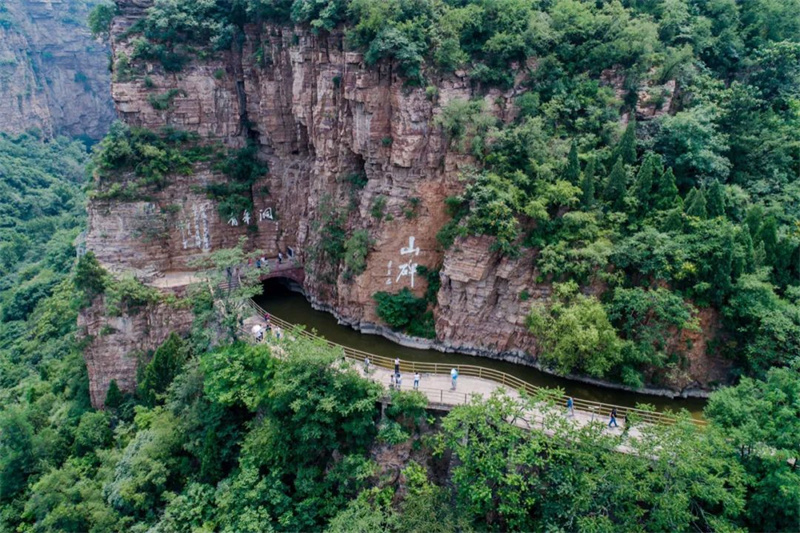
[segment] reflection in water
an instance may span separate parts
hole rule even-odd
[[[625,406],[634,406],[638,403],[650,403],[660,411],[668,409],[688,409],[695,417],[699,417],[706,401],[699,399],[671,399],[634,393],[590,385],[549,375],[530,367],[468,355],[444,353],[433,350],[421,350],[400,346],[380,336],[362,334],[349,327],[338,324],[336,319],[329,313],[314,310],[305,298],[300,294],[289,290],[276,279],[265,281],[264,295],[255,298],[256,302],[270,313],[292,323],[303,325],[331,341],[360,350],[388,357],[397,357],[411,361],[479,365],[508,373],[536,386],[561,388],[568,394],[577,398]]]

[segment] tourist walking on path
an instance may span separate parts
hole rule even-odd
[[[283,258],[283,254],[280,252],[279,251],[277,258],[278,256],[278,263],[279,265],[282,264]]]
[[[573,416],[574,418],[574,402],[572,397],[568,397],[567,400],[567,412],[568,416]]]
[[[400,359],[398,358],[397,357],[394,361],[394,368],[395,374],[399,374],[400,372]]]
[[[617,416],[617,412],[616,408],[612,408],[612,410],[610,416],[610,420],[608,426],[609,427],[618,427],[617,421],[616,420]]]
[[[390,374],[390,381],[389,385],[390,389],[393,389],[395,384],[395,374]]]
[[[454,367],[451,371],[451,384],[452,382],[451,390],[456,390],[458,374],[458,370]]]
[[[420,379],[420,375],[418,371],[414,374],[414,378],[413,385],[414,390],[418,390],[419,386]]]
[[[369,357],[365,357],[364,362],[364,370],[365,374],[368,374],[369,372],[370,362]]]
[[[399,389],[401,388],[402,381],[402,377],[400,373],[397,373],[395,377],[396,384],[396,388]]]

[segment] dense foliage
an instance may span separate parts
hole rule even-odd
[[[198,325],[186,340],[174,334],[141,363],[137,390],[124,393],[112,380],[104,412],[90,408],[87,376],[76,334],[77,309],[102,294],[122,313],[133,314],[150,300],[149,289],[131,281],[112,279],[90,252],[75,263],[72,245],[65,246],[56,284],[39,292],[29,312],[16,311],[26,276],[52,267],[58,233],[80,223],[80,201],[60,204],[63,210],[39,214],[40,226],[29,225],[28,211],[12,211],[17,196],[4,196],[4,246],[23,233],[30,244],[5,266],[4,276],[13,280],[0,293],[4,317],[0,331],[0,530],[78,532],[135,531],[292,531],[303,530],[412,532],[465,530],[720,531],[753,530],[796,531],[800,525],[797,507],[800,479],[793,460],[800,445],[798,428],[800,372],[796,363],[769,371],[766,380],[744,379],[739,386],[715,394],[707,410],[712,425],[701,432],[685,420],[671,427],[636,426],[640,439],[605,431],[603,422],[581,430],[570,425],[560,405],[547,406],[551,396],[515,400],[500,394],[459,407],[446,416],[431,416],[421,393],[393,391],[390,405],[381,411],[382,388],[342,361],[342,352],[289,331],[280,342],[253,346],[231,338],[240,317],[232,300],[245,298],[252,285],[245,275],[233,288],[213,296],[197,290],[190,297]],[[79,201],[68,161],[85,162],[85,152],[70,143],[43,144],[32,138],[13,139],[2,154],[3,174],[42,206],[51,188],[61,183]],[[689,321],[692,311],[657,288],[651,298],[637,289],[619,289],[609,315],[637,343],[659,342],[648,326]],[[228,277],[227,267],[247,261],[241,247],[212,253],[203,266],[203,285],[217,287]],[[568,308],[601,305],[575,293],[575,284],[559,289],[564,311],[549,310],[554,317],[569,313]],[[548,414],[533,430],[513,422],[534,405]],[[758,292],[761,282],[754,278],[748,290]],[[615,450],[623,441],[630,454]],[[29,158],[43,149],[48,157]]]
[[[212,155],[212,149],[197,143],[197,135],[168,128],[160,132],[155,132],[142,128],[132,128],[121,122],[115,122],[107,135],[95,149],[92,161],[92,166],[95,182],[92,198],[103,199],[138,200],[147,199],[148,195],[167,186],[171,176],[192,173],[194,163],[210,159]]]

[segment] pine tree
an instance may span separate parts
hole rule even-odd
[[[109,385],[105,401],[105,408],[115,409],[119,407],[123,402],[123,396],[117,384],[116,380],[112,379]]]
[[[692,188],[686,198],[685,205],[685,211],[687,215],[696,217],[702,219],[707,219],[707,203],[703,189]]]
[[[622,159],[618,157],[613,167],[609,177],[608,183],[605,190],[605,199],[610,203],[613,210],[618,211],[623,211],[625,206],[625,202],[627,187],[627,174]]]
[[[754,247],[760,240],[760,232],[764,216],[763,209],[761,206],[755,205],[748,210],[745,218],[745,222],[749,230],[751,237],[754,242]]]
[[[614,158],[622,158],[622,161],[627,164],[634,164],[637,158],[636,153],[636,139],[635,134],[636,124],[635,120],[631,119],[628,124],[614,152]]]
[[[154,406],[159,396],[165,392],[173,380],[180,372],[186,359],[187,349],[183,340],[177,334],[172,333],[156,351],[151,361],[145,368],[138,386],[140,397],[145,405]]]
[[[750,273],[755,270],[756,262],[754,244],[750,232],[746,229],[741,229],[736,236],[736,242],[741,254],[741,265],[735,273],[735,278],[744,273]]]
[[[676,207],[679,196],[674,174],[670,166],[660,177],[657,184],[655,196],[655,207],[659,210],[668,210]]]
[[[777,219],[773,216],[768,216],[764,221],[759,233],[761,242],[763,245],[766,263],[774,266],[778,253]]]
[[[576,144],[573,140],[569,153],[566,167],[564,177],[568,182],[574,185],[578,185],[580,178],[580,165],[578,157],[578,153]]]
[[[667,216],[664,221],[662,229],[666,232],[682,232],[684,228],[684,215],[683,210],[679,207],[669,210]]]
[[[589,209],[593,207],[595,200],[595,174],[596,160],[594,156],[590,157],[584,170],[580,186],[582,191],[581,204],[585,209]]]
[[[636,181],[634,185],[633,192],[639,203],[640,210],[644,211],[648,210],[651,205],[653,199],[652,194],[653,185],[659,163],[659,157],[651,152],[648,152],[644,159],[637,175]]]
[[[725,215],[726,204],[725,203],[724,189],[721,183],[715,179],[711,184],[707,192],[707,202],[708,214],[710,218],[720,217]]]

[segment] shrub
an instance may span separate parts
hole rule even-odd
[[[377,312],[379,317],[391,327],[397,329],[403,329],[409,326],[413,318],[422,314],[427,306],[425,301],[414,296],[408,288],[403,288],[400,292],[393,294],[385,292],[378,292],[373,297],[377,303]]]
[[[166,128],[159,133],[141,128],[132,128],[120,122],[114,122],[108,134],[95,149],[92,162],[97,180],[101,186],[112,179],[131,172],[137,180],[118,185],[117,191],[121,196],[128,187],[140,190],[150,187],[160,190],[168,184],[168,177],[173,174],[191,174],[194,163],[207,157],[210,149],[197,144],[197,135]]]
[[[106,310],[109,316],[118,316],[124,313],[131,315],[138,314],[143,308],[160,300],[160,292],[156,289],[145,285],[135,278],[128,275],[124,275],[107,286],[106,293]]]
[[[427,286],[425,294],[425,299],[434,305],[436,302],[438,292],[441,286],[440,269],[432,269],[422,265],[417,265],[417,273],[425,279],[427,283]]]
[[[158,95],[151,94],[147,96],[147,100],[155,110],[167,110],[170,108],[175,97],[180,96],[184,97],[187,96],[186,92],[181,89],[171,89],[166,92]],[[147,84],[146,80],[144,84]]]
[[[372,217],[380,221],[384,218],[387,200],[385,196],[377,196],[374,200],[370,210]]]
[[[251,141],[244,148],[229,152],[227,158],[214,167],[229,177],[225,182],[209,184],[206,188],[208,196],[218,201],[218,211],[223,218],[240,217],[244,211],[248,211],[252,214],[254,210],[252,192],[252,187],[259,178],[268,172],[268,166],[258,158],[258,146]]]
[[[76,268],[74,279],[75,287],[85,295],[86,303],[89,303],[96,296],[105,292],[108,281],[108,275],[101,265],[92,251],[89,251],[79,259]]]
[[[345,278],[350,279],[363,273],[366,268],[366,258],[369,252],[369,248],[371,244],[371,239],[367,230],[362,229],[354,232],[352,236],[345,241],[344,248]]]
[[[114,17],[117,13],[116,5],[110,4],[102,3],[95,6],[90,12],[87,19],[88,26],[94,38],[100,37],[108,38],[112,22]]]

